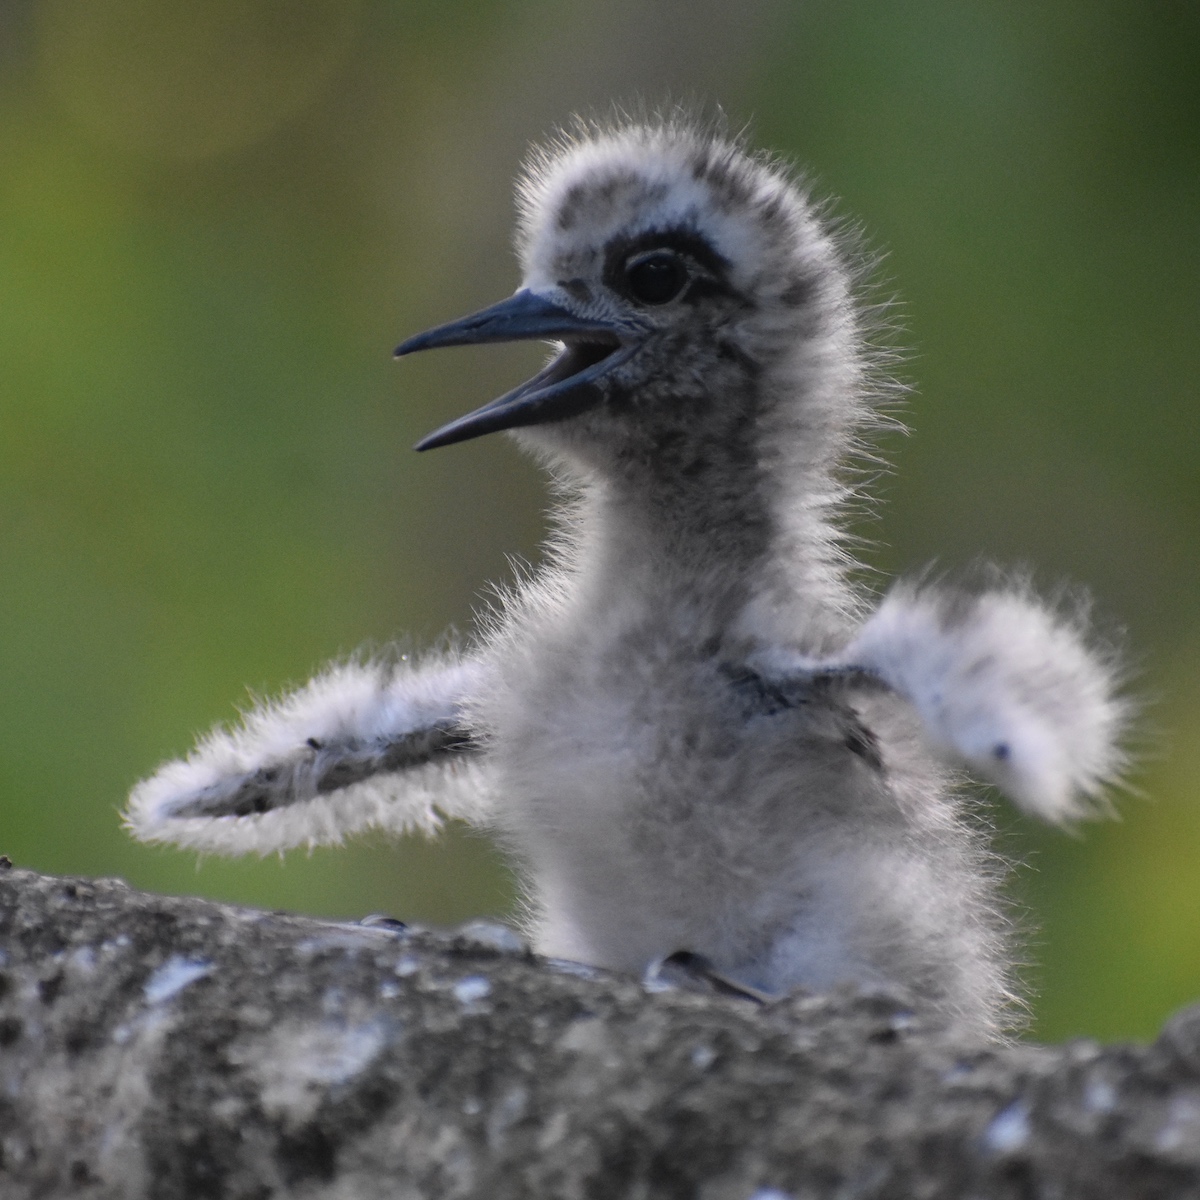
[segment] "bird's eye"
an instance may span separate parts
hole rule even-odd
[[[676,253],[666,250],[656,250],[634,256],[625,265],[625,275],[629,294],[636,300],[648,305],[663,305],[674,299],[682,292],[688,281],[688,274],[685,264]]]

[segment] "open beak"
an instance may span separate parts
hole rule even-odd
[[[430,348],[522,340],[562,340],[566,347],[547,367],[523,384],[478,409],[443,426],[416,444],[417,451],[440,447],[501,430],[565,419],[592,407],[604,398],[603,377],[633,356],[638,346],[621,338],[630,332],[612,322],[579,316],[529,289],[521,289],[509,298],[472,315],[435,328],[404,341],[394,352],[397,357]]]

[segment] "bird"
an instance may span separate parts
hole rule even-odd
[[[1124,769],[1128,713],[1117,654],[1091,632],[1085,603],[1040,599],[1024,575],[998,572],[981,583],[902,578],[880,597],[863,583],[846,522],[863,489],[862,461],[895,393],[874,340],[875,310],[865,297],[862,257],[790,164],[678,110],[652,118],[580,122],[533,150],[517,185],[520,287],[506,300],[403,341],[395,353],[525,339],[552,343],[549,363],[529,380],[422,439],[423,452],[503,430],[550,471],[559,498],[544,566],[510,588],[467,643],[432,654],[351,657],[212,733],[132,790],[124,821],[137,839],[237,855],[333,843],[366,829],[435,833],[451,818],[489,830],[512,860],[522,884],[521,923],[539,954],[641,976],[674,956],[754,994],[782,997],[797,989],[898,987],[933,1018],[964,1034],[1003,1039],[1021,1021],[1011,924],[1001,897],[1006,866],[989,845],[978,785],[995,785],[1026,811],[1059,825],[1102,813]]]

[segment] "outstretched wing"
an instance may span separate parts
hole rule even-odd
[[[445,816],[481,823],[487,820],[488,800],[478,741],[465,710],[488,669],[484,663],[443,658],[414,668],[406,660],[335,665],[296,692],[246,713],[239,728],[213,730],[186,759],[170,762],[132,791],[125,817],[126,826],[142,841],[169,843],[222,854],[267,853],[297,846],[340,843],[347,835],[374,827],[396,832],[436,832]]]
[[[1064,822],[1084,817],[1103,806],[1105,788],[1117,781],[1127,761],[1120,745],[1131,715],[1131,704],[1118,693],[1119,675],[1111,656],[1089,646],[1084,614],[1064,615],[1039,600],[1023,585],[976,593],[947,588],[899,586],[888,595],[838,656],[828,659],[794,659],[792,671],[839,673],[876,681],[911,700],[934,744],[1007,793],[1023,809],[1049,821]],[[776,660],[774,670],[787,672],[786,664]]]

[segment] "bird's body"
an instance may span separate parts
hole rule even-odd
[[[606,612],[587,602],[569,603],[520,627],[519,641],[504,658],[504,682],[476,710],[494,742],[497,825],[535,884],[537,946],[546,953],[634,972],[680,948],[702,954],[726,975],[770,993],[847,981],[903,981],[951,1006],[996,1006],[1005,987],[992,898],[977,838],[956,817],[957,800],[936,764],[912,748],[920,736],[914,718],[893,695],[849,696],[837,681],[783,696],[746,666],[745,645],[728,644],[720,622],[677,610]],[[664,617],[677,636],[662,636]]]
[[[898,983],[959,1028],[994,1034],[1003,1024],[1010,984],[992,860],[937,749],[948,750],[1053,819],[1071,816],[1118,764],[1113,742],[1122,716],[1106,667],[1084,648],[1077,628],[1015,587],[974,596],[900,588],[873,612],[847,573],[851,563],[837,523],[848,492],[843,463],[872,419],[876,393],[849,266],[806,198],[779,166],[679,121],[593,132],[542,154],[523,185],[523,288],[509,301],[409,341],[400,350],[520,337],[560,337],[566,348],[535,380],[425,439],[423,449],[506,427],[553,468],[571,495],[548,567],[517,590],[461,664],[343,667],[174,764],[134,792],[129,821],[140,836],[209,848],[262,850],[338,837],[360,826],[432,827],[440,811],[492,827],[522,869],[535,945],[544,953],[637,973],[676,950],[703,955],[720,973],[765,992],[848,983]]]

